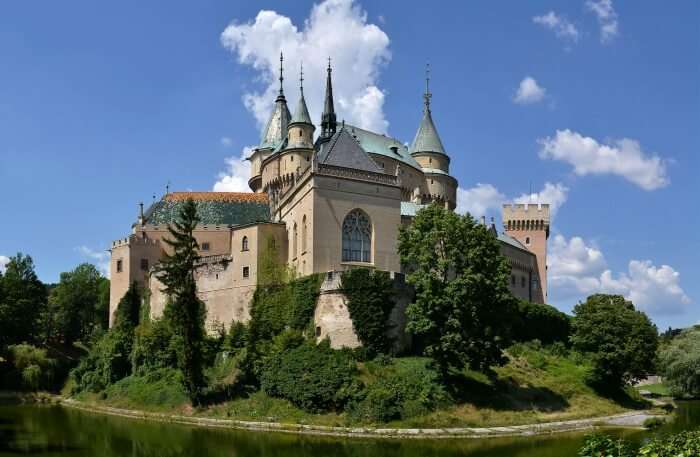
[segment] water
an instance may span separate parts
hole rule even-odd
[[[444,457],[458,456],[479,457],[558,457],[575,456],[586,433],[560,434],[538,437],[478,439],[414,440],[391,440],[349,439],[295,435],[267,432],[249,432],[200,428],[114,417],[82,412],[58,406],[27,405],[23,406],[0,406],[0,457],[6,457],[24,454],[38,456],[73,457],[116,456],[144,457],[201,456],[252,457]],[[677,414],[677,419],[656,434],[700,427],[700,402],[681,402]],[[637,431],[617,431],[613,433],[638,441],[648,439],[654,433]]]

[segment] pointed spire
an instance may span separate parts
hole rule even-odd
[[[297,107],[291,120],[289,125],[296,123],[301,123],[308,124],[313,126],[308,110],[305,100],[303,90],[303,62],[300,71],[300,96]]]
[[[325,99],[321,125],[322,126],[321,139],[330,139],[336,131],[337,123],[334,108],[332,88],[332,80],[331,75],[332,71],[331,64],[331,59],[329,56],[328,61],[327,75]]]
[[[268,121],[262,133],[259,148],[276,148],[286,138],[288,124],[291,117],[286,101],[283,90],[283,55],[280,51],[280,70],[279,75],[280,87],[278,95],[275,101],[275,105]]]
[[[426,88],[423,96],[424,102],[423,116],[410,150],[411,153],[424,152],[434,152],[446,154],[445,150],[433,121],[430,108],[430,103],[432,95],[429,88],[430,74],[430,68],[428,63],[426,69]]]

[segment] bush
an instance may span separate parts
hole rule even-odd
[[[117,328],[104,335],[91,349],[87,356],[81,359],[80,363],[71,373],[75,383],[74,388],[75,392],[85,391],[98,392],[104,389],[111,384],[127,376],[131,373],[130,355],[132,346],[133,332],[127,332]]]
[[[571,329],[571,318],[550,305],[534,303],[531,303],[521,299],[518,304],[518,310],[513,327],[513,341],[523,342],[537,339],[546,345],[557,342],[568,343]]]
[[[348,412],[353,419],[363,422],[387,422],[392,420],[407,419],[427,414],[437,408],[449,404],[451,399],[440,381],[439,375],[430,365],[430,360],[426,358],[405,358],[393,360],[390,364],[376,361],[368,363],[367,367],[370,373],[376,380],[370,383],[359,397],[348,406]]]
[[[129,407],[134,406],[139,408],[146,407],[157,407],[170,408],[180,406],[188,402],[188,396],[183,386],[182,374],[179,370],[168,368],[154,370],[139,376],[133,375],[125,378],[107,387],[105,391],[106,398],[114,403]]]
[[[665,383],[669,388],[672,395],[679,397],[700,397],[700,330],[690,329],[673,338],[670,342],[660,353],[659,360]]]
[[[135,329],[133,347],[131,355],[132,373],[139,375],[151,371],[162,368],[173,367],[177,364],[177,357],[175,349],[172,344],[173,334],[169,323],[164,319],[152,321],[148,321],[141,324]]]
[[[248,327],[243,323],[239,321],[236,321],[232,323],[228,333],[224,342],[224,346],[225,350],[235,352],[245,347],[248,341],[249,335]]]
[[[603,435],[595,435],[587,437],[578,455],[583,457],[688,457],[700,455],[700,431],[687,431],[665,437],[654,439],[636,451],[631,444],[621,439],[616,439]]]
[[[392,343],[387,336],[389,316],[394,306],[393,297],[393,285],[388,273],[383,271],[376,271],[362,268],[350,270],[343,272],[341,278],[341,287],[348,300],[347,306],[356,333],[359,339],[370,355],[388,352]]]
[[[358,389],[353,377],[356,371],[355,363],[347,353],[331,349],[329,342],[325,341],[318,345],[311,342],[307,342],[297,347],[279,352],[267,357],[263,363],[260,380],[262,389],[270,396],[286,399],[305,411],[316,412],[342,409]]]
[[[57,362],[55,359],[48,357],[47,350],[38,348],[28,344],[19,344],[9,346],[7,351],[10,364],[12,368],[3,384],[9,384],[4,387],[18,388],[31,390],[48,389],[52,386],[57,367]]]
[[[578,454],[581,457],[635,457],[636,454],[629,443],[621,439],[614,439],[605,435],[594,435],[586,438],[582,447]]]

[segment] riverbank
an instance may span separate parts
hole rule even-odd
[[[331,436],[375,438],[478,438],[520,436],[529,436],[576,431],[590,430],[598,428],[627,428],[644,429],[643,424],[647,419],[655,417],[666,417],[653,410],[635,411],[607,416],[583,419],[499,427],[416,428],[342,427],[258,421],[249,421],[169,414],[110,407],[84,402],[65,397],[60,403],[64,406],[88,412],[128,418],[206,427],[235,429],[253,431],[266,431]]]

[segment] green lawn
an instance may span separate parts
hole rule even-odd
[[[635,387],[639,391],[645,390],[650,392],[653,394],[661,396],[671,396],[670,391],[666,385],[662,383],[657,384],[652,384]]]

